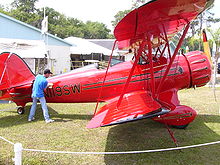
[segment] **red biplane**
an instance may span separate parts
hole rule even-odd
[[[72,103],[97,102],[96,110],[99,102],[107,102],[107,104],[95,111],[94,115],[87,127],[92,128],[122,123],[146,118],[150,118],[156,121],[181,128],[185,128],[196,116],[196,111],[189,107],[184,105],[180,105],[177,94],[178,90],[187,88],[204,86],[210,80],[211,74],[211,68],[209,60],[203,52],[199,51],[195,51],[184,54],[177,55],[184,38],[190,26],[190,22],[194,19],[210,5],[214,1],[210,0],[153,0],[132,11],[119,22],[114,31],[116,41],[120,47],[126,47],[130,49],[134,52],[134,57],[132,61],[119,63],[114,65],[109,64],[106,69],[99,69],[95,67],[77,69],[65,74],[55,76],[47,79],[49,82],[54,84],[52,88],[46,88],[45,93],[47,102],[52,103]],[[23,113],[25,104],[32,101],[31,94],[33,81],[35,77],[23,60],[13,53],[9,53],[5,52],[0,55],[0,100],[10,100],[21,106],[18,110],[19,113]],[[175,34],[182,30],[183,32],[173,53],[171,51],[170,44],[170,40]]]

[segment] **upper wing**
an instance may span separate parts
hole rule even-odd
[[[161,105],[151,97],[151,95],[145,91],[137,91],[129,93],[128,93],[124,95],[121,103],[119,107],[117,107],[118,97],[116,97],[110,100],[108,100],[108,104],[100,108],[100,109],[94,116],[87,126],[89,128],[95,128],[101,126],[105,126],[122,123],[125,122],[132,121],[140,119],[154,116],[160,112],[161,112]]]
[[[130,46],[134,43],[136,43],[141,40],[148,35],[149,35],[153,38],[152,43],[152,47],[156,47],[162,43],[162,40],[158,40],[165,32],[168,38],[168,39],[172,37],[206,8],[211,3],[213,3],[213,0],[152,0],[144,5],[132,11],[121,20],[116,27],[114,31],[114,34],[120,46],[120,42],[124,46]]]

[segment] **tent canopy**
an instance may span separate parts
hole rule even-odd
[[[12,39],[0,38],[0,52],[10,52],[14,53],[18,55],[22,58],[45,58],[46,53],[47,55],[46,47],[45,43],[43,41],[37,40],[28,40],[16,39]]]
[[[72,46],[71,49],[70,48],[72,54],[88,54],[97,53],[101,53],[105,55],[111,55],[111,50],[108,49],[93,43],[84,39],[75,37],[69,37],[65,39],[66,41],[75,45],[77,46]],[[118,55],[118,54],[114,52],[113,55]]]

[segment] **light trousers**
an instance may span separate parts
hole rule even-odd
[[[46,100],[45,97],[39,97],[41,98],[33,97],[33,103],[31,107],[30,112],[28,119],[31,119],[32,120],[35,114],[36,109],[37,105],[37,101],[39,100],[40,101],[43,112],[44,118],[45,120],[49,120],[50,119],[49,116],[48,109],[46,104]]]

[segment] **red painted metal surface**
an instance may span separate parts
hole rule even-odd
[[[199,14],[203,11],[206,5],[209,0],[168,0],[170,1],[164,0],[157,0],[148,3],[132,11],[121,20],[116,27],[114,31],[115,38],[119,41],[123,41],[120,46],[123,48],[129,46],[138,41],[143,39],[146,34],[150,35],[157,41],[157,38],[162,34],[166,33],[169,39],[172,37]],[[157,47],[156,46],[161,44],[157,42],[153,42],[153,47]]]
[[[186,125],[193,121],[195,118],[197,114],[197,112],[193,109],[190,107],[183,105],[177,105],[175,109],[172,111],[166,114],[153,118],[152,119],[158,122],[167,124],[168,125],[173,125],[177,126],[182,125]]]
[[[110,124],[114,124],[126,121],[131,119],[131,120],[153,112],[156,111],[156,112],[160,111],[161,106],[158,102],[154,100],[150,94],[146,91],[142,90],[140,91],[136,91],[125,94],[119,107],[118,108],[117,103],[119,98],[117,97],[113,99],[108,101],[109,103],[101,108],[95,116],[89,123],[87,127],[89,128],[93,128],[101,126]]]
[[[34,75],[30,70],[26,64],[22,59],[17,59],[17,57],[9,53],[3,53],[5,54],[1,54],[0,67],[0,89],[6,89],[22,85],[26,84],[30,84],[31,81],[34,80],[35,76]]]

